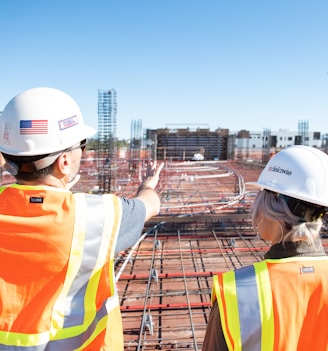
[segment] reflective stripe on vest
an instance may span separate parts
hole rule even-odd
[[[86,194],[75,194],[76,215],[71,249],[67,273],[62,290],[53,308],[51,328],[48,332],[33,334],[23,334],[0,331],[0,350],[35,351],[82,350],[94,340],[99,334],[105,330],[109,312],[119,306],[118,297],[115,286],[113,263],[115,246],[122,214],[121,200],[111,195],[97,196]],[[110,258],[111,289],[110,296],[100,308],[96,309],[96,296],[103,267]]]
[[[266,263],[263,261],[250,266],[239,269],[235,271],[230,271],[214,277],[213,284],[212,303],[217,299],[220,312],[222,327],[229,351],[259,351],[264,350],[269,351],[273,350],[274,334],[274,326],[272,302],[272,295],[269,275]]]

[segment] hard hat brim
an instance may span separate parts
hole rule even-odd
[[[85,129],[85,138],[90,138],[94,136],[95,134],[96,136],[97,131],[93,127],[85,125],[84,127]]]
[[[326,202],[319,201],[313,202],[313,198],[306,197],[301,195],[295,196],[295,193],[287,191],[284,189],[280,189],[276,186],[271,186],[267,184],[264,184],[260,182],[246,182],[245,185],[249,185],[254,186],[260,190],[260,191],[265,189],[276,193],[286,195],[293,198],[317,205],[321,206],[328,207],[328,201]]]

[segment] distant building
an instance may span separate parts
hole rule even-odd
[[[303,136],[298,132],[282,129],[278,131],[271,132],[270,139],[270,146],[278,149],[282,149],[294,145],[306,145],[319,148],[322,146],[321,133],[319,132],[308,132],[307,136]],[[262,148],[263,146],[269,140],[263,140],[263,132],[258,132],[250,131],[250,143],[252,147],[258,148]]]
[[[258,131],[249,131],[243,130],[238,132],[236,136],[236,150],[237,154],[235,156],[238,158],[248,158],[252,159],[261,157],[261,155],[273,153],[290,146],[295,145],[306,145],[318,148],[325,148],[327,135],[321,135],[321,132],[306,132],[305,135],[295,131],[291,131],[284,129],[280,130],[271,132],[270,130]]]
[[[306,129],[297,132],[284,129],[272,132],[269,128],[262,131],[255,131],[241,130],[236,133],[230,133],[228,129],[218,129],[214,131],[207,129],[199,128],[192,130],[189,128],[181,128],[177,129],[164,128],[164,129],[146,130],[146,138],[151,141],[152,153],[153,157],[162,160],[195,160],[195,155],[201,155],[204,160],[252,159],[260,160],[265,163],[272,153],[293,145],[307,145],[319,148],[325,148],[328,139],[327,134],[322,135],[321,132],[311,132]]]
[[[195,160],[194,154],[201,155],[204,160],[226,160],[231,151],[229,146],[234,144],[229,142],[229,129],[218,129],[214,131],[210,131],[209,129],[199,128],[192,130],[188,128],[180,128],[176,129],[164,128],[165,129],[147,130],[146,135],[147,140],[151,140],[153,146],[156,159],[160,160],[164,160],[168,159],[174,161],[189,160]]]

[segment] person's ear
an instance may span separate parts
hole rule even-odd
[[[70,154],[68,152],[64,152],[57,158],[56,163],[56,167],[59,172],[63,175],[70,175],[71,170],[70,167],[70,162],[71,162],[70,158]]]

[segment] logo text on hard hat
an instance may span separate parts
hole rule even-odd
[[[59,124],[59,129],[62,130],[72,127],[78,124],[78,116],[76,115],[65,119],[58,122]]]
[[[12,129],[12,124],[7,122],[4,124],[3,139],[3,143],[8,144],[10,144],[11,139],[10,137],[12,133],[11,131]],[[1,120],[0,123],[1,125]],[[1,131],[1,127],[0,129]]]
[[[279,166],[270,166],[268,170],[270,173],[270,171],[273,172],[281,173],[289,176],[292,175],[292,171],[287,169],[280,168]]]

